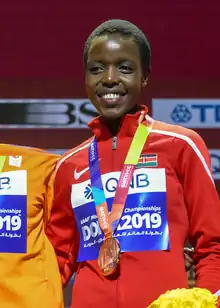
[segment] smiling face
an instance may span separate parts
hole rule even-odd
[[[101,115],[109,119],[119,118],[137,107],[140,102],[139,99],[141,90],[147,83],[147,79],[143,77],[143,72],[141,64],[140,52],[136,43],[133,39],[122,36],[119,34],[108,34],[96,38],[93,40],[88,53],[88,58],[86,66],[86,87],[87,95]]]

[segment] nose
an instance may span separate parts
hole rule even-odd
[[[119,84],[119,75],[117,70],[118,69],[112,66],[108,66],[110,67],[106,68],[105,72],[103,76],[103,85],[107,87],[112,87]]]

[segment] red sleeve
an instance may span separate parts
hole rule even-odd
[[[194,260],[195,266],[196,286],[202,288],[206,288],[214,293],[220,289],[220,204],[219,197],[212,178],[210,159],[208,151],[203,141],[199,135],[194,132],[191,132],[189,137],[186,137],[185,144],[179,159],[179,165],[180,176],[184,191],[185,201],[188,209],[189,221],[189,239],[195,250]]]
[[[71,203],[71,180],[73,175],[71,166],[70,166],[64,162],[59,168],[55,176],[54,187],[54,199],[51,212],[51,216],[49,222],[47,226],[46,233],[55,250],[61,275],[63,286],[65,286],[76,270],[76,260],[78,251],[79,237],[77,230],[76,222],[74,216]]]

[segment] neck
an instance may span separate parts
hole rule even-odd
[[[107,124],[108,128],[113,136],[116,136],[120,128],[121,120],[121,118],[117,118],[115,119],[107,119]]]
[[[112,135],[115,136],[117,135],[120,128],[122,118],[127,114],[135,114],[139,109],[140,111],[140,107],[137,105],[129,111],[125,113],[122,117],[111,119],[106,119],[107,125]]]

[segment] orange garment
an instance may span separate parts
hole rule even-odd
[[[2,144],[0,144],[0,248],[0,308],[63,308],[63,294],[60,276],[55,254],[52,246],[45,234],[45,226],[50,216],[51,207],[53,196],[53,172],[58,158],[58,156],[38,149]],[[23,211],[24,218],[21,213],[21,223],[17,228],[18,219],[20,221],[16,213],[10,214],[10,211],[20,207],[19,198],[17,202],[11,201],[7,203],[5,195],[10,195],[12,191],[22,191],[26,186],[27,196],[23,196],[26,209],[26,216]],[[16,252],[21,246],[19,239],[26,243],[26,252]],[[23,234],[18,232],[20,230],[13,231],[13,225],[16,230],[20,225],[25,228]],[[14,214],[16,216],[15,220],[11,220]],[[6,226],[6,219],[10,223]],[[16,251],[8,253],[11,249]]]

